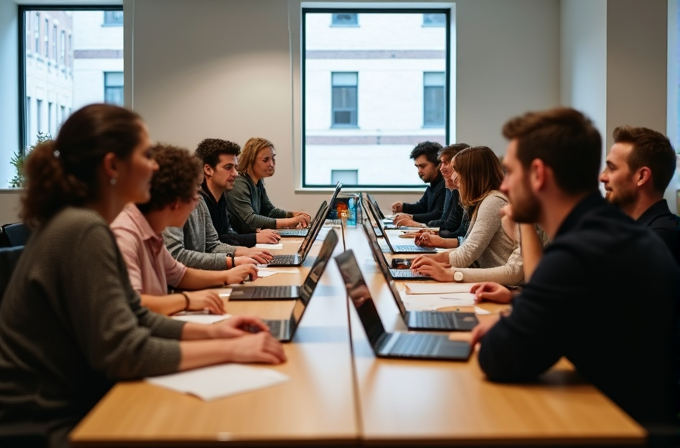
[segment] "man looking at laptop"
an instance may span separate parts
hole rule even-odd
[[[503,132],[509,143],[503,162],[506,173],[501,189],[508,197],[514,220],[521,223],[538,223],[552,239],[530,280],[515,298],[511,314],[483,322],[473,330],[472,341],[481,341],[478,358],[481,367],[490,380],[506,382],[531,380],[547,370],[563,356],[584,376],[638,422],[648,425],[674,423],[677,399],[677,299],[680,292],[680,274],[670,253],[656,236],[604,200],[598,190],[601,144],[600,135],[590,120],[575,109],[559,108],[515,117],[504,125]],[[646,309],[653,310],[653,317],[639,313],[642,300]]]
[[[443,177],[439,170],[438,154],[442,150],[442,146],[435,142],[426,141],[418,144],[412,151],[410,157],[414,162],[419,176],[424,182],[429,184],[424,194],[417,203],[407,203],[397,202],[392,205],[392,212],[397,214],[394,220],[394,224],[400,226],[407,226],[411,225],[420,226],[434,220],[439,219],[442,215],[445,199],[445,187]]]
[[[607,157],[606,166],[600,177],[600,181],[604,184],[607,200],[618,207],[626,214],[641,224],[647,226],[663,240],[674,258],[680,263],[680,230],[677,216],[670,212],[668,205],[663,195],[676,169],[676,154],[668,138],[661,133],[642,127],[623,126],[615,129],[613,133],[614,143]]]
[[[229,215],[226,204],[225,192],[231,191],[238,174],[238,162],[237,158],[241,149],[237,143],[220,139],[208,138],[200,142],[194,154],[203,162],[204,179],[202,183],[200,192],[211,216],[212,223],[218,234],[221,242],[233,245],[251,247],[258,243],[273,244],[278,243],[280,236],[274,229],[263,229],[257,233],[243,234],[237,233],[230,224]]]

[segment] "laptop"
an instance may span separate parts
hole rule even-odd
[[[400,244],[393,245],[390,240],[383,223],[378,217],[378,215],[371,201],[364,201],[369,211],[377,225],[380,231],[380,235],[373,227],[376,236],[382,236],[390,249],[391,252],[399,254],[408,253],[437,253],[436,249],[428,247],[420,246],[414,244],[408,245],[398,245]]]
[[[389,269],[388,264],[378,264],[382,273],[404,321],[409,330],[451,331],[471,331],[479,322],[474,312],[456,312],[452,311],[448,312],[430,311],[408,311],[405,306],[395,283],[395,279],[392,275],[393,269]]]
[[[385,228],[389,230],[398,228],[398,226],[394,225],[392,218],[386,218],[379,206],[378,202],[370,194],[366,194],[368,202],[370,201],[374,208],[375,213],[377,218],[383,222]],[[381,236],[383,235],[378,235]]]
[[[330,211],[330,207],[325,200],[320,207],[321,212],[318,213],[310,227],[308,233],[303,240],[296,254],[278,255],[274,255],[272,259],[267,265],[271,267],[301,266],[304,262],[309,251],[312,245],[319,233]],[[330,199],[332,204],[343,186],[339,181],[336,186],[335,190]]]
[[[381,270],[387,270],[394,279],[399,280],[432,280],[430,276],[413,272],[409,269],[397,269],[390,267],[381,249],[378,241],[372,229],[372,225],[368,219],[365,219],[362,227],[369,243],[373,257],[380,267]]]
[[[307,303],[317,285],[318,281],[325,269],[326,265],[329,261],[338,242],[338,235],[332,228],[327,235],[316,259],[309,273],[301,286],[244,286],[236,285],[232,287],[232,291],[229,297],[229,301],[252,300],[300,299]]]
[[[352,250],[349,250],[335,257],[336,262],[342,275],[350,302],[354,305],[376,357],[389,358],[421,359],[434,360],[467,360],[472,352],[470,342],[449,340],[447,335],[440,334],[388,333],[384,327]]]
[[[314,218],[310,223],[309,228],[291,229],[285,229],[277,230],[277,233],[282,237],[303,237],[307,236],[311,228],[316,220],[318,220],[323,209],[323,204],[319,208]],[[336,189],[338,193],[342,185],[339,181],[336,185]]]

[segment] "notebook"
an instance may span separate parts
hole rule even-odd
[[[370,214],[376,223],[380,232],[371,226],[376,236],[382,236],[390,249],[391,253],[437,253],[436,249],[428,247],[418,246],[414,244],[408,245],[393,245],[390,240],[383,223],[378,217],[378,215],[371,201],[365,201]]]
[[[437,360],[448,360],[465,361],[471,356],[471,344],[464,341],[455,341],[449,340],[447,335],[436,334],[392,333],[387,332],[384,327],[352,250],[349,250],[335,257],[336,262],[341,272],[350,301],[356,309],[373,351],[377,357],[390,358]]]
[[[228,300],[264,300],[287,299],[299,299],[304,301],[306,305],[315,289],[322,274],[338,242],[338,237],[336,232],[331,229],[328,233],[317,257],[309,273],[301,286],[233,286]]]

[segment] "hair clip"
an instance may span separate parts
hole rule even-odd
[[[59,158],[60,154],[59,150],[54,150],[53,154],[55,158]]]

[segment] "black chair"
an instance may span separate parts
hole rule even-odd
[[[48,432],[45,424],[33,423],[4,423],[0,425],[0,447],[7,448],[48,448]]]
[[[31,232],[29,228],[23,223],[14,223],[10,224],[6,224],[2,226],[2,231],[0,234],[0,247],[5,247],[24,246],[27,242]]]
[[[24,246],[6,247],[0,247],[0,300],[3,295],[12,275],[12,274],[20,256],[23,252]]]

